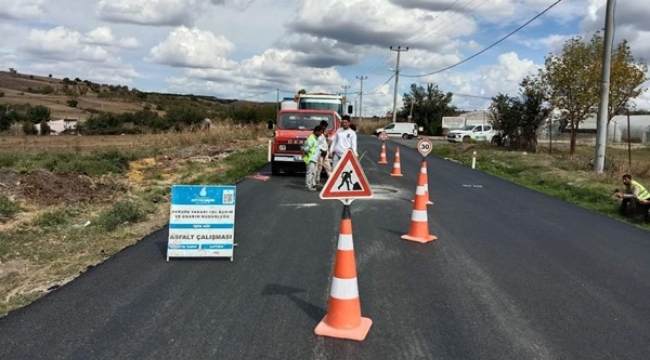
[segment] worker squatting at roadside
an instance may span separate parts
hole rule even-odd
[[[628,173],[622,174],[622,181],[625,186],[625,190],[622,192],[617,189],[615,190],[614,197],[622,199],[620,210],[620,215],[625,215],[628,206],[631,210],[634,210],[638,204],[645,207],[645,220],[647,221],[649,216],[648,213],[648,206],[650,206],[650,192],[638,182],[632,179],[632,175]]]

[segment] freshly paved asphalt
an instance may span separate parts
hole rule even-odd
[[[643,359],[650,354],[650,238],[648,232],[434,156],[428,159],[430,197],[434,204],[429,209],[430,230],[439,240],[424,245],[399,239],[408,229],[421,157],[412,149],[400,144],[403,178],[390,177],[396,142],[387,142],[389,165],[378,165],[379,143],[375,138],[360,138],[364,169],[376,193],[376,199],[355,201],[351,206],[362,312],[374,322],[366,341],[360,342],[318,337],[312,332],[326,312],[342,204],[337,200],[323,201],[303,189],[303,177],[275,177],[268,181],[246,179],[238,184],[235,260],[165,260],[166,229],[160,230],[40,300],[0,320],[0,359],[500,359]]]

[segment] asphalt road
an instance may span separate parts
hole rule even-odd
[[[425,245],[399,239],[408,229],[421,157],[415,151],[401,144],[403,178],[389,177],[391,165],[378,165],[379,143],[375,138],[360,138],[360,149],[367,152],[361,162],[376,194],[376,199],[355,201],[351,206],[362,314],[375,322],[364,342],[318,337],[312,332],[326,312],[342,204],[337,200],[323,201],[303,188],[304,177],[275,177],[268,181],[246,179],[238,184],[235,260],[165,260],[166,229],[158,231],[33,304],[0,319],[0,359],[417,359],[643,359],[650,353],[650,238],[647,232],[448,161],[431,157],[428,162],[430,196],[435,205],[429,207],[430,230],[439,239]],[[392,164],[396,142],[388,142],[388,158]]]

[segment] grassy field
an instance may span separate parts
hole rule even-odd
[[[2,137],[0,143],[9,145],[0,155],[0,315],[29,303],[70,280],[124,248],[168,223],[170,184],[231,184],[267,163],[267,143],[271,133],[263,126],[242,126],[220,124],[207,133],[181,133],[132,137],[118,136],[57,136],[18,138]],[[23,146],[26,151],[15,151]]]
[[[613,198],[614,189],[624,189],[620,176],[625,172],[630,172],[637,181],[650,189],[650,148],[644,147],[635,148],[632,152],[632,165],[628,163],[628,150],[621,147],[611,147],[607,148],[606,168],[603,173],[596,173],[591,170],[591,164],[594,154],[594,145],[579,145],[573,157],[569,156],[568,147],[555,147],[551,155],[547,146],[540,146],[538,152],[533,154],[520,151],[509,151],[493,147],[487,144],[477,143],[473,144],[447,144],[434,146],[433,154],[471,167],[473,151],[477,152],[476,168],[504,179],[592,210],[636,225],[650,231],[650,224],[644,223],[641,217],[622,217],[617,213],[621,201]]]

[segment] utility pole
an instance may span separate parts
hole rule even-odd
[[[344,89],[344,98],[345,100],[343,106],[343,112],[346,113],[347,113],[347,107],[348,103],[347,96],[347,90],[352,86],[348,85],[342,85],[344,86],[340,86]]]
[[[397,57],[395,73],[395,83],[394,88],[393,105],[392,122],[396,122],[397,99],[398,85],[399,76],[400,68],[400,58],[401,52],[405,52],[409,50],[409,47],[402,48],[400,45],[395,48],[391,45],[389,50],[397,52]]]
[[[358,113],[357,100],[355,100],[354,109],[354,117],[357,117],[358,119]]]
[[[601,75],[600,101],[597,120],[597,132],[594,163],[594,171],[602,173],[604,169],[606,152],[608,107],[610,88],[611,57],[613,40],[614,24],[614,11],[617,0],[607,0],[606,11],[605,26],[604,45]]]
[[[360,80],[360,92],[359,111],[359,121],[361,118],[363,102],[363,82],[366,78],[367,80],[367,76],[355,76],[357,77],[355,78]]]

